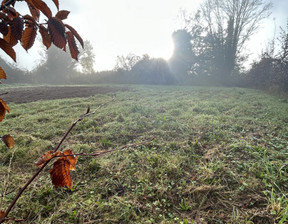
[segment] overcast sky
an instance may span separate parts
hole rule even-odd
[[[93,44],[96,57],[95,66],[95,70],[108,70],[114,67],[117,55],[125,55],[132,53],[139,55],[148,54],[152,57],[161,57],[168,60],[174,50],[171,36],[178,24],[177,16],[180,9],[185,9],[189,12],[195,11],[203,0],[107,0],[103,1],[97,0],[59,0],[60,4],[60,9],[65,9],[71,12],[66,22],[77,30],[84,40],[88,40]],[[257,57],[266,46],[268,41],[273,37],[276,23],[276,29],[278,32],[280,25],[286,28],[286,23],[288,16],[288,0],[273,0],[273,12],[269,19],[264,22],[261,28],[249,44],[247,48],[252,55],[251,59]],[[39,53],[40,45],[36,43],[33,48],[26,53],[21,47],[16,47],[17,55],[17,64],[19,67],[31,70],[38,63],[40,58]],[[50,3],[51,9],[55,9],[54,5]],[[45,2],[52,2],[52,0],[46,0]],[[4,55],[1,51],[0,56]],[[275,18],[275,23],[272,19]]]

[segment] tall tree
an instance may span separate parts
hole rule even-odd
[[[275,40],[279,43],[280,47],[275,53],[274,40],[262,54],[259,60],[254,62],[251,68],[247,73],[247,78],[246,78],[250,85],[257,88],[266,89],[288,91],[288,23],[286,24],[286,30],[280,27],[281,31],[279,37]]]
[[[217,57],[223,62],[219,64],[223,67],[222,74],[227,76],[231,74],[239,58],[240,53],[248,39],[254,34],[259,27],[262,20],[270,15],[271,3],[264,0],[228,0],[224,1],[220,0],[207,0],[201,5],[201,10],[203,14],[203,18],[208,28],[207,31],[207,35],[211,37],[212,46],[214,51],[218,53]]]
[[[92,43],[88,40],[85,40],[84,42],[85,48],[80,50],[79,57],[79,64],[81,67],[81,72],[85,74],[91,74],[95,72],[94,68],[95,56],[94,52],[93,51],[93,47]]]
[[[280,49],[279,56],[282,61],[288,63],[288,21],[287,19],[286,30],[285,29],[281,27],[281,31],[280,36],[278,39],[280,42]]]
[[[224,1],[220,0],[206,0],[201,6],[199,10],[193,16],[183,13],[182,16],[185,24],[184,29],[188,31],[191,35],[191,43],[194,56],[194,61],[191,68],[199,75],[211,75],[221,80],[226,80],[230,77],[234,70],[238,68],[243,61],[244,56],[243,51],[245,44],[259,28],[262,20],[270,15],[271,3],[264,0],[228,0]]]
[[[190,33],[183,29],[174,32],[172,35],[173,40],[174,44],[174,51],[172,56],[170,60],[169,61],[169,66],[174,76],[177,80],[180,83],[184,83],[188,76],[188,72],[192,69],[191,68],[193,57],[193,55],[191,41],[192,37]]]
[[[65,52],[59,49],[54,46],[51,46],[48,50],[44,52],[43,59],[43,63],[40,64],[33,72],[37,81],[41,83],[62,84],[68,81],[71,77],[75,71],[74,70],[76,65],[76,61],[71,58],[68,53]]]
[[[132,53],[129,53],[129,54],[125,56],[121,55],[122,56],[117,56],[116,63],[114,70],[119,71],[119,70],[130,71],[135,64],[140,60],[141,60],[141,57],[136,55]]]
[[[6,83],[24,83],[31,82],[30,76],[27,75],[27,72],[18,68],[14,65],[7,62],[2,58],[0,56],[0,64],[1,66],[9,76],[6,78],[8,79],[3,82]],[[1,85],[1,81],[0,83]]]

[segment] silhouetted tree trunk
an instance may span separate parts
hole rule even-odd
[[[178,30],[173,33],[172,36],[174,44],[174,51],[172,56],[170,60],[169,61],[169,66],[171,71],[176,79],[177,79],[178,83],[185,83],[188,77],[188,73],[191,69],[193,61],[193,54],[191,42],[192,36],[186,30],[182,29],[183,30]]]

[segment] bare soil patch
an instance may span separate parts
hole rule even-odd
[[[126,91],[130,88],[126,87],[106,86],[52,86],[54,87],[48,86],[42,86],[38,87],[27,87],[11,88],[7,89],[8,94],[1,96],[8,103],[14,102],[15,103],[25,103],[37,101],[42,100],[48,100],[68,98],[83,97],[87,97],[92,96],[97,94],[101,94],[112,93],[120,91]]]

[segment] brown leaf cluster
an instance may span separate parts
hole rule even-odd
[[[60,157],[53,163],[53,168],[49,171],[53,186],[63,187],[66,186],[70,188],[71,190],[72,186],[72,181],[70,173],[70,170],[75,170],[75,166],[78,160],[78,158],[74,155],[73,154],[71,149],[68,149],[62,153],[59,151],[54,152],[52,150],[47,152],[40,157],[35,163],[36,166],[41,167],[47,162],[54,158],[55,157]]]
[[[83,40],[74,28],[62,22],[67,18],[70,12],[66,10],[59,10],[59,4],[58,0],[52,0],[58,11],[55,16],[53,16],[50,8],[43,0],[23,0],[26,4],[31,14],[21,15],[14,7],[15,1],[11,1],[3,0],[1,4],[0,19],[0,37],[0,48],[16,62],[16,54],[13,48],[16,44],[20,42],[22,46],[26,51],[31,48],[34,44],[38,31],[41,35],[43,44],[48,49],[52,43],[56,46],[66,51],[66,45],[69,46],[71,57],[77,60],[79,52],[78,48],[75,42],[75,37],[83,47]],[[43,24],[38,23],[41,13],[47,18],[47,23]],[[0,66],[0,79],[3,75],[3,70]]]
[[[16,1],[2,0],[0,14],[0,49],[1,49],[16,62],[16,53],[13,47],[20,42],[22,47],[27,51],[33,46],[38,32],[38,30],[42,38],[43,45],[48,49],[53,44],[66,52],[66,45],[68,45],[70,52],[72,58],[78,60],[79,51],[75,39],[76,38],[84,48],[83,40],[74,28],[69,25],[63,23],[63,20],[67,19],[70,12],[66,10],[59,10],[59,4],[58,0],[52,0],[58,11],[55,16],[53,16],[50,8],[43,0],[22,0],[27,6],[31,14],[21,15],[14,7]],[[9,112],[9,108],[5,102],[0,98],[0,122],[4,119],[6,112]],[[2,139],[6,145],[11,149],[14,145],[14,140],[10,135],[5,137],[6,140]],[[47,17],[47,23],[41,24],[40,25],[39,20],[41,13]],[[0,65],[0,79],[6,79],[6,73]],[[44,160],[52,156],[58,156],[57,154],[49,153],[42,159]],[[66,159],[70,164],[70,160]]]
[[[44,44],[48,50],[52,43],[56,46],[66,51],[66,45],[69,46],[71,57],[77,60],[79,51],[75,41],[75,36],[83,48],[83,40],[74,28],[62,22],[62,20],[66,20],[70,12],[66,10],[59,10],[59,4],[58,0],[52,0],[58,11],[55,16],[53,16],[50,8],[43,0],[20,0],[28,5],[27,6],[31,14],[21,15],[14,7],[17,0],[2,0],[0,8],[0,48],[16,62],[16,54],[13,48],[16,45],[20,42],[21,46],[27,51],[33,46],[38,32],[38,30],[42,38],[43,46]],[[35,165],[39,167],[44,167],[49,161],[55,157],[59,157],[53,165],[53,167],[50,171],[50,175],[54,186],[66,186],[72,189],[72,182],[70,174],[70,170],[74,170],[77,162],[77,157],[73,154],[71,150],[67,150],[62,153],[59,151],[49,151],[44,154],[36,161]],[[2,223],[9,212],[24,190],[30,183],[28,182],[23,189],[17,195],[6,212],[0,210],[0,222]],[[5,102],[0,97],[0,123],[5,117],[6,111],[9,112],[9,108]],[[15,143],[13,137],[8,134],[1,137],[0,138],[9,148],[13,148]],[[0,79],[6,79],[6,73],[0,65]],[[41,24],[38,22],[41,14],[47,17],[46,22]],[[37,172],[31,180],[32,181],[38,174]]]
[[[65,27],[62,21],[56,17],[51,17],[53,18],[49,18],[48,23],[48,28],[51,38],[52,41],[54,45],[60,48],[65,50],[66,45],[65,28]]]

